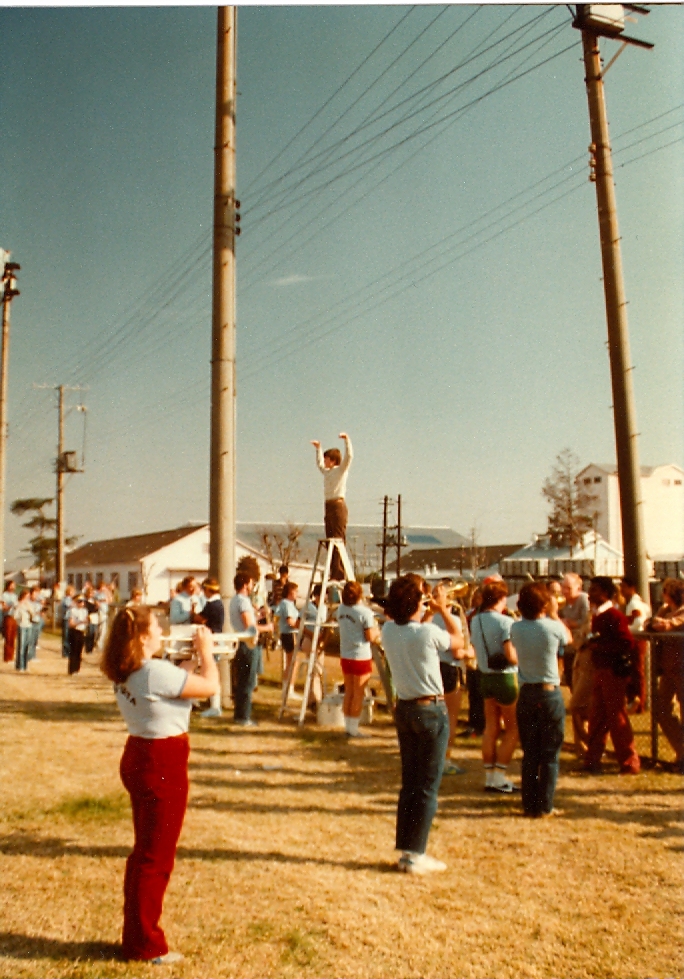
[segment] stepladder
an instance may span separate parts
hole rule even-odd
[[[306,673],[303,694],[299,704],[298,725],[303,724],[314,680],[318,677],[323,687],[325,680],[322,665],[319,661],[319,640],[327,617],[326,602],[327,589],[330,583],[330,571],[334,553],[338,552],[345,574],[345,581],[354,580],[354,572],[344,541],[340,538],[325,538],[319,540],[305,604],[300,621],[294,652],[284,676],[281,699],[281,704],[278,719],[282,718],[289,707],[289,703],[293,693],[292,686],[301,664],[306,662]],[[306,611],[312,601],[315,587],[320,584],[320,596],[316,609],[315,620],[307,619]],[[305,631],[311,634],[310,647],[306,650],[302,649]]]

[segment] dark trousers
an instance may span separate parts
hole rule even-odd
[[[252,695],[256,685],[261,662],[261,648],[258,646],[251,648],[244,643],[240,643],[234,661],[234,667],[235,687],[233,692],[234,708],[234,720],[251,720]]]
[[[520,741],[523,750],[521,787],[523,808],[526,814],[535,816],[552,811],[559,766],[559,754],[564,739],[565,709],[562,693],[559,688],[551,691],[544,690],[539,686],[523,683],[517,703],[516,710]]]
[[[70,675],[80,672],[83,649],[85,641],[85,634],[79,630],[72,628],[68,628],[68,635],[69,652],[68,673]]]
[[[167,953],[168,947],[160,922],[164,897],[174,864],[177,843],[182,827],[187,803],[188,787],[187,765],[189,752],[188,735],[181,736],[153,740],[129,736],[121,761],[120,770],[123,783],[131,798],[134,829],[134,848],[127,861],[124,882],[123,954],[125,958],[147,960]]]
[[[346,531],[348,519],[348,509],[344,499],[325,501],[325,538],[341,538],[346,544]],[[345,570],[338,552],[336,549],[332,558],[330,572],[330,581],[342,581],[346,579]]]
[[[442,776],[449,733],[449,724],[447,710],[443,701],[427,704],[398,700],[395,717],[401,758],[402,782],[398,803],[396,829],[396,849],[419,853],[425,853],[430,828],[437,809],[437,795]]]
[[[633,732],[626,710],[626,692],[628,677],[616,677],[611,668],[596,668],[590,709],[587,751],[585,757],[585,767],[590,769],[599,767],[609,732],[617,759],[623,771],[636,772],[640,771],[640,761],[635,749]]]
[[[468,669],[466,673],[466,685],[468,693],[468,727],[472,728],[480,735],[483,733],[485,725],[484,702],[480,688],[480,680],[481,672],[478,668],[473,670]]]

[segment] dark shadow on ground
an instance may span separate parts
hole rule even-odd
[[[42,937],[0,932],[0,956],[22,959],[45,959],[79,961],[84,960],[106,961],[121,960],[121,946],[115,943],[97,942],[68,942]]]
[[[392,870],[393,864],[384,861],[335,860],[323,857],[313,849],[311,854],[290,854],[277,851],[250,851],[226,848],[195,848],[179,846],[176,856],[177,860],[192,860],[248,862],[262,861],[300,865],[313,864],[337,867],[350,870],[374,870],[382,872]],[[57,838],[42,838],[29,834],[17,834],[0,840],[0,854],[54,858],[62,856],[82,856],[94,858],[126,858],[131,852],[131,847],[72,844],[67,840]],[[0,943],[0,952],[7,954],[17,954],[6,949]],[[18,939],[26,936],[10,936]],[[54,943],[68,946],[70,943]]]
[[[121,716],[115,703],[99,702],[38,701],[2,700],[0,704],[0,713],[7,715],[22,715],[35,720],[74,722],[113,720],[119,721]]]

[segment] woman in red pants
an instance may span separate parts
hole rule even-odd
[[[152,656],[160,650],[162,632],[154,613],[144,605],[120,610],[113,623],[103,657],[102,670],[113,683],[118,705],[129,732],[120,767],[122,781],[131,798],[134,828],[134,848],[127,861],[124,883],[123,953],[125,958],[162,964],[179,961],[183,956],[169,950],[160,922],[164,896],[174,864],[177,842],[181,831],[187,803],[189,742],[187,733],[192,699],[210,697],[218,688],[218,673],[214,659],[211,633],[205,627],[197,627],[194,658],[178,666]]]

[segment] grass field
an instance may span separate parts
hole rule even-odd
[[[256,694],[258,730],[234,730],[227,719],[191,721],[191,797],[163,919],[170,946],[187,956],[179,966],[159,967],[117,959],[124,862],[133,841],[129,805],[118,778],[118,763],[126,735],[108,685],[89,661],[77,678],[68,678],[54,639],[27,676],[15,674],[10,663],[0,668],[2,799],[0,815],[0,975],[18,977],[388,977],[671,977],[684,975],[682,903],[684,832],[680,776],[649,772],[628,779],[614,774],[588,778],[573,771],[573,759],[564,756],[557,800],[562,816],[533,822],[519,817],[517,800],[483,794],[478,741],[467,741],[456,754],[468,774],[444,780],[429,850],[449,864],[447,873],[424,878],[407,877],[394,871],[393,832],[399,769],[395,735],[387,716],[377,715],[372,740],[349,744],[340,733],[275,721],[276,689],[263,685]]]

